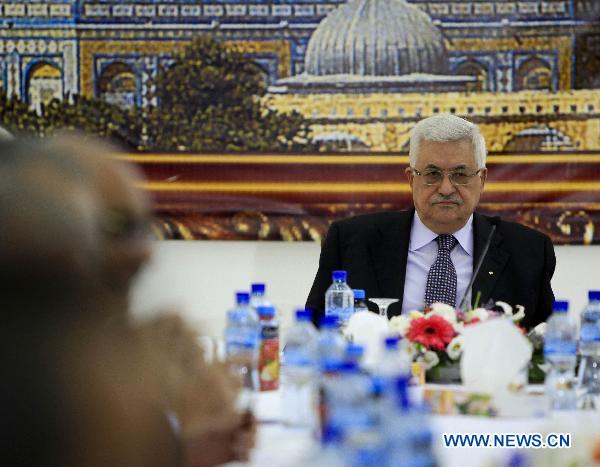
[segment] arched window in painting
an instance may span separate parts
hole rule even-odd
[[[476,89],[474,90],[481,91],[485,91],[489,90],[488,78],[488,74],[486,68],[481,63],[477,61],[472,59],[468,59],[460,63],[456,68],[454,72],[455,75],[462,75],[473,76],[477,78]]]
[[[124,108],[134,107],[136,105],[138,92],[138,77],[131,66],[122,62],[115,62],[105,67],[100,75],[98,83],[98,95],[107,102],[118,105]]]
[[[31,107],[39,113],[43,105],[47,105],[51,100],[56,99],[62,100],[63,96],[63,87],[62,70],[57,66],[51,63],[45,62],[39,62],[31,67],[28,73],[26,83],[27,87],[26,89],[27,99]]]
[[[545,151],[555,152],[575,149],[575,146],[569,136],[554,128],[544,125],[538,125],[524,129],[512,137],[505,145],[504,151],[511,152],[511,151],[524,153],[528,152]]]
[[[313,142],[317,147],[320,152],[353,152],[355,151],[360,152],[369,151],[369,145],[357,136],[344,132],[331,132],[318,135],[313,138]]]
[[[552,90],[552,71],[550,65],[545,61],[536,57],[532,57],[521,64],[517,73],[517,90]]]

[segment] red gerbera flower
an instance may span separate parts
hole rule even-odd
[[[420,343],[429,349],[444,351],[447,345],[454,337],[456,333],[452,325],[442,317],[437,315],[433,315],[415,319],[411,322],[408,330],[406,336],[410,341]]]

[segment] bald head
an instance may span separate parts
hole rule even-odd
[[[96,223],[98,207],[94,193],[82,180],[83,168],[74,164],[61,154],[37,142],[19,142],[0,143],[0,217],[2,224],[0,231],[0,283],[5,289],[4,298],[23,304],[30,303],[33,310],[39,303],[52,304],[51,296],[69,301],[68,297],[88,284],[92,284],[99,271],[100,246]]]

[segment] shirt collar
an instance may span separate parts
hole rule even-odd
[[[416,251],[437,238],[438,235],[425,226],[421,220],[417,212],[415,211],[412,224],[410,237],[409,248],[410,251]],[[473,217],[472,213],[465,225],[459,230],[453,234],[465,252],[471,256],[473,256],[473,229],[472,225]]]

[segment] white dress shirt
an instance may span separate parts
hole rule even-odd
[[[438,254],[437,234],[433,232],[423,224],[416,211],[412,223],[408,252],[402,309],[402,315],[412,310],[422,310],[424,306],[424,297],[428,273]],[[455,306],[459,304],[462,299],[472,275],[473,263],[473,229],[472,224],[473,216],[471,215],[465,225],[458,231],[453,234],[457,241],[456,246],[452,249],[450,256],[457,273],[457,289]]]

